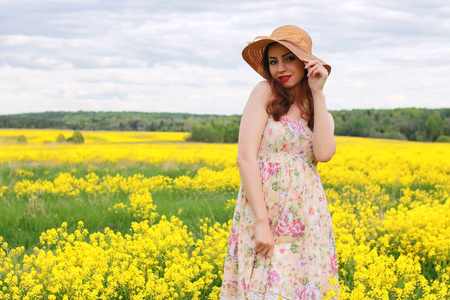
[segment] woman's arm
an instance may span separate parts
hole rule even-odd
[[[336,143],[334,137],[334,121],[332,116],[328,113],[325,101],[325,96],[323,92],[323,87],[328,76],[328,72],[318,60],[303,59],[305,67],[308,71],[308,83],[311,90],[314,103],[314,119],[313,142],[313,147],[314,155],[319,162],[327,162],[332,158],[336,151]]]
[[[314,119],[313,142],[313,147],[314,155],[319,162],[327,162],[332,158],[336,151],[336,143],[334,137],[334,120],[331,114],[327,111],[324,94],[322,93],[313,94],[314,104]]]
[[[273,253],[274,238],[270,227],[267,209],[264,201],[260,171],[257,159],[257,155],[263,133],[268,117],[265,107],[271,92],[268,82],[260,82],[253,90],[249,97],[243,113],[240,126],[238,147],[237,162],[241,179],[241,182],[255,218],[256,242],[255,251],[264,256],[271,257]]]

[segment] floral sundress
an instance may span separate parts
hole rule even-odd
[[[314,156],[312,142],[313,134],[306,123],[282,117],[278,122],[269,116],[262,138],[258,154],[258,160],[263,188],[263,193],[269,217],[269,222],[275,238],[274,254],[270,259],[254,252],[255,242],[254,216],[241,184],[233,218],[224,267],[223,279],[220,299],[287,299],[316,300],[321,299],[332,289],[338,295],[339,285],[329,283],[333,276],[338,282],[338,265],[334,232],[322,183],[317,171],[317,161]]]

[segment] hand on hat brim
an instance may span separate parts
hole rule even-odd
[[[308,78],[308,83],[313,94],[318,92],[322,92],[323,88],[328,76],[328,71],[321,62],[319,59],[313,60],[305,58],[302,58],[302,60],[305,64],[305,68],[308,72],[307,76]]]

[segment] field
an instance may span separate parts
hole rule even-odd
[[[37,130],[0,130],[0,299],[218,299],[230,225],[240,180],[236,162],[237,144],[185,143],[186,133],[83,132],[86,144],[54,144],[59,132],[69,136],[72,132]],[[319,172],[324,186],[335,232],[338,256],[340,295],[330,294],[329,299],[450,299],[450,145],[442,143],[423,143],[361,138],[337,137],[338,151],[329,163],[319,165]],[[19,135],[27,136],[28,144],[15,144]]]

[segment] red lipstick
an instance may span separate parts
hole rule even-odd
[[[291,76],[292,75],[287,75],[283,76],[279,76],[279,80],[282,82],[285,82],[289,80]]]

